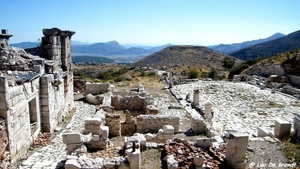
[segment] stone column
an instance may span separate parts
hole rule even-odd
[[[172,80],[173,82],[172,76],[172,72],[169,72],[169,88],[172,88]]]
[[[211,107],[213,105],[210,103],[206,103],[205,106],[205,117],[210,123],[212,119]]]
[[[233,132],[235,133],[231,133],[229,137],[229,140],[226,146],[226,155],[225,153],[226,159],[231,166],[236,169],[245,169],[246,167],[246,152],[248,144],[248,140],[249,138],[247,134],[245,133]]]
[[[193,102],[193,106],[196,106],[194,107],[199,106],[199,94],[200,92],[197,88],[195,91],[194,89]]]

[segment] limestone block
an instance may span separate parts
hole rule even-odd
[[[146,114],[158,114],[159,111],[157,107],[153,105],[147,105],[146,108]]]
[[[169,169],[178,169],[178,163],[175,159],[173,155],[167,155],[164,160],[166,161],[168,168]]]
[[[82,146],[82,144],[81,143],[78,143],[74,144],[67,144],[67,154],[71,154],[73,151]]]
[[[226,160],[227,160],[229,164],[231,164],[233,168],[241,168],[245,162],[246,156],[246,152],[248,144],[249,137],[247,133],[243,133],[235,132],[234,133],[230,133],[229,140],[226,146]]]
[[[97,105],[101,104],[103,100],[103,96],[97,95],[95,95],[95,96],[89,93],[89,94],[86,95],[86,100],[90,103]]]
[[[291,123],[287,122],[288,121],[283,121],[278,119],[278,120],[275,121],[275,126],[274,131],[275,137],[281,139],[285,136],[289,135],[291,131]]]
[[[151,133],[147,133],[146,135],[145,133],[145,137],[147,141],[152,141],[153,140],[155,136]]]
[[[140,145],[142,148],[142,149],[146,148],[146,143],[147,141],[144,135],[139,133],[136,133],[132,136],[137,136],[138,137],[138,141]]]
[[[81,137],[81,135],[77,133],[63,133],[62,136],[64,145],[65,144],[69,144],[80,143],[82,142]]]
[[[163,129],[159,129],[157,134],[160,135],[164,134],[164,133]]]
[[[163,133],[166,134],[174,134],[174,130],[175,131],[173,126],[171,125],[164,125],[163,128]]]
[[[130,165],[130,169],[140,169],[141,167],[141,154],[140,150],[137,149],[133,152],[128,153],[127,157]]]
[[[101,136],[104,140],[108,139],[109,133],[109,127],[107,126],[101,126],[100,129]]]
[[[200,156],[195,156],[193,160],[193,163],[198,167],[202,167],[203,165],[203,158]]]
[[[157,135],[156,137],[157,139],[165,141],[166,140],[174,138],[174,134],[164,134],[160,135]]]
[[[213,140],[210,138],[197,138],[195,142],[195,145],[201,147],[208,147],[212,146],[212,144]]]
[[[81,165],[76,161],[78,160],[67,160],[64,167],[66,169],[81,169]]]
[[[1,76],[0,79],[0,91],[1,93],[5,93],[8,92],[9,89],[7,77]]]
[[[294,117],[294,133],[299,139],[300,137],[300,115],[299,114],[295,114],[297,115]]]
[[[260,137],[264,137],[269,135],[269,131],[264,128],[260,127],[258,127],[258,131],[257,136]]]

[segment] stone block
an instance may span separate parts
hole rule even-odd
[[[258,131],[257,135],[258,137],[262,137],[269,136],[269,131],[267,129],[260,127],[258,127]]]
[[[9,91],[9,87],[7,77],[1,76],[0,79],[0,93],[5,93]]]
[[[81,165],[76,161],[78,160],[67,160],[64,166],[65,169],[81,169]]]
[[[288,121],[283,121],[278,119],[278,120],[275,121],[275,126],[274,131],[275,137],[281,139],[286,136],[290,136],[289,135],[291,131],[291,123],[287,122]]]
[[[101,136],[104,140],[108,139],[109,133],[109,127],[107,126],[101,126],[100,129]]]
[[[195,156],[193,160],[193,163],[198,167],[202,167],[203,165],[203,158],[200,156]]]
[[[174,130],[175,131],[173,126],[171,125],[164,125],[163,128],[163,133],[166,134],[174,134]]]
[[[68,144],[81,143],[82,142],[81,137],[81,135],[77,133],[64,133],[63,135],[62,133],[63,142],[64,144]]]
[[[164,134],[162,135],[157,135],[156,138],[160,140],[166,140],[174,138],[174,134]]]
[[[164,134],[164,133],[163,129],[159,129],[157,134],[160,135]]]
[[[67,154],[70,154],[75,150],[81,146],[83,145],[80,143],[77,144],[67,144]]]
[[[230,165],[234,168],[240,168],[241,164],[243,164],[245,163],[246,155],[246,149],[247,151],[249,137],[247,133],[233,132],[234,133],[230,133],[228,142],[226,146],[226,159]]]
[[[294,133],[299,139],[300,137],[300,114],[296,114],[294,118]]]
[[[195,145],[201,147],[208,147],[212,146],[212,144],[213,140],[210,138],[197,138],[195,142]]]
[[[146,135],[145,133],[145,137],[147,141],[152,141],[153,140],[155,136],[151,133],[147,133]]]

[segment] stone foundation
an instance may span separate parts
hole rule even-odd
[[[155,133],[165,125],[172,125],[174,128],[174,132],[178,132],[179,128],[179,117],[171,117],[159,115],[141,115],[137,116],[137,132],[140,133]]]

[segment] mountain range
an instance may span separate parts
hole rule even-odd
[[[208,46],[210,48],[221,52],[224,53],[228,54],[233,52],[236,51],[252,46],[258,44],[266,42],[283,37],[286,35],[279,33],[275,33],[275,34],[269,37],[262,39],[248,41],[240,43],[226,44],[222,44],[218,45]]]
[[[211,46],[207,46],[210,48],[221,53],[226,54],[233,56],[242,60],[246,60],[262,56],[271,56],[283,52],[292,50],[300,46],[300,31],[296,31],[296,32],[286,35],[279,33],[273,35],[264,39],[253,40],[240,43],[228,44],[223,44]],[[93,43],[93,44],[85,42],[72,41],[72,57],[83,57],[86,59],[78,58],[75,60],[81,60],[92,61],[96,59],[93,57],[105,57],[113,60],[113,62],[120,63],[133,63],[143,58],[161,50],[172,45],[170,44],[159,46],[152,47],[148,46],[133,46],[121,45],[116,41]],[[30,48],[39,46],[39,42],[23,42],[17,43],[11,45],[14,46],[24,48]],[[87,59],[87,56],[91,56],[89,59]]]
[[[280,53],[291,51],[295,49],[300,47],[300,30],[299,30],[285,36],[269,41],[251,46],[250,47],[229,53],[231,56],[244,60],[254,59],[259,57],[268,56],[273,56]]]

